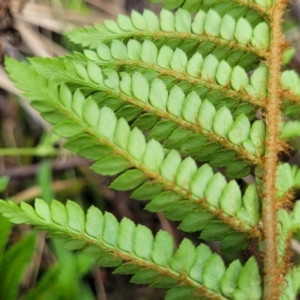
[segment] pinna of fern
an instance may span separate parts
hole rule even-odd
[[[251,127],[248,118],[242,112],[243,108],[234,110],[241,113],[234,123],[234,116],[226,106],[217,108],[207,99],[203,101],[195,91],[185,94],[179,86],[173,86],[169,93],[164,81],[155,78],[150,85],[145,76],[136,72],[132,76],[123,72],[120,79],[116,72],[110,69],[102,71],[95,63],[90,63],[86,68],[77,62],[74,67],[63,64],[59,66],[59,77],[64,74],[64,81],[74,83],[81,87],[82,92],[86,94],[86,90],[101,91],[101,95],[93,95],[97,102],[102,106],[106,105],[116,111],[118,117],[123,117],[128,121],[136,119],[134,125],[143,130],[151,130],[147,138],[154,138],[159,141],[168,138],[164,146],[168,148],[180,148],[184,154],[193,156],[198,161],[208,161],[213,150],[216,156],[210,159],[211,165],[218,167],[227,167],[227,175],[234,177],[246,176],[250,171],[252,165],[260,164],[263,151],[264,124],[258,120]],[[39,73],[46,73],[46,66],[41,66],[33,59],[33,68]],[[110,78],[102,80],[103,74],[107,74]],[[138,87],[142,87],[143,93],[138,93]],[[224,126],[218,126],[222,119]],[[149,114],[140,114],[142,110]],[[239,168],[243,162],[245,168]],[[177,107],[175,107],[173,99],[177,99],[175,103]],[[239,156],[243,161],[237,160]],[[235,168],[238,163],[239,167]]]
[[[121,15],[116,22],[108,21],[93,28],[76,29],[68,34],[70,40],[88,48],[81,54],[77,53],[52,60],[39,58],[30,59],[28,65],[7,59],[6,68],[19,89],[31,100],[31,104],[52,125],[56,134],[67,139],[65,147],[94,162],[92,169],[101,175],[116,176],[111,185],[115,190],[132,190],[132,198],[148,202],[145,208],[152,212],[162,211],[169,220],[180,221],[179,229],[189,232],[200,232],[200,239],[207,241],[220,241],[220,251],[231,252],[247,249],[252,238],[258,240],[258,252],[262,249],[264,270],[259,270],[256,259],[252,256],[243,267],[239,261],[234,261],[226,268],[221,258],[202,243],[198,248],[186,238],[174,253],[173,241],[167,233],[160,231],[155,238],[147,228],[124,218],[120,223],[109,213],[103,214],[93,206],[86,215],[75,203],[69,201],[66,207],[54,200],[50,206],[39,200],[35,201],[35,209],[25,203],[19,207],[10,202],[0,201],[0,212],[14,222],[31,224],[65,240],[67,247],[83,251],[98,258],[100,265],[117,267],[116,273],[134,274],[131,282],[149,284],[154,287],[169,289],[165,299],[294,299],[300,286],[297,274],[299,267],[290,267],[288,249],[292,235],[299,230],[299,206],[297,201],[294,210],[287,210],[293,191],[300,186],[299,167],[277,162],[278,152],[288,148],[289,140],[297,135],[298,121],[283,122],[281,116],[293,119],[300,103],[299,77],[292,71],[280,72],[280,58],[285,50],[279,27],[284,5],[279,1],[220,1],[166,0],[159,18],[147,9],[142,15],[134,11],[130,17]],[[251,173],[257,183],[240,186],[237,180]],[[177,9],[175,14],[167,9]],[[264,274],[263,285],[260,274]]]
[[[218,218],[235,227],[243,227],[243,230],[256,236],[260,234],[257,226],[258,218],[258,197],[255,189],[249,186],[243,198],[238,184],[234,181],[227,183],[224,176],[219,173],[214,173],[212,168],[207,163],[198,169],[194,160],[190,156],[182,160],[178,152],[173,149],[166,154],[162,146],[154,138],[147,143],[144,136],[137,128],[131,129],[124,118],[117,119],[112,110],[106,107],[99,108],[95,100],[91,97],[86,100],[84,96],[76,91],[73,95],[64,83],[57,88],[57,84],[52,81],[47,83],[40,75],[37,79],[38,83],[31,80],[31,85],[26,84],[21,89],[26,89],[31,93],[33,86],[39,85],[39,91],[35,90],[32,103],[37,110],[44,111],[43,116],[49,115],[49,110],[60,111],[64,116],[57,121],[58,114],[54,113],[56,120],[52,119],[56,124],[53,129],[55,133],[70,139],[65,145],[69,150],[76,151],[79,155],[98,161],[92,167],[94,171],[103,175],[116,175],[122,173],[111,185],[116,190],[131,190],[137,188],[131,197],[140,200],[146,200],[153,199],[146,207],[152,211],[167,211],[179,201],[188,200],[192,203],[197,203],[198,208],[204,208]],[[199,229],[203,228],[212,220],[212,216],[202,211],[198,213],[198,219],[204,213]],[[28,76],[36,71],[27,66],[23,65],[24,74],[18,72],[18,76]],[[237,201],[231,207],[227,207],[227,199],[233,194]],[[46,107],[45,102],[37,101],[34,97],[48,99]],[[240,215],[240,221],[230,218],[235,214]],[[223,224],[218,224],[220,228],[224,228]],[[228,228],[225,235],[232,230]],[[223,211],[217,209],[223,207]],[[179,220],[183,220],[184,214]]]
[[[243,267],[237,259],[227,269],[219,255],[213,254],[209,247],[203,244],[197,247],[187,239],[183,240],[176,252],[174,253],[172,237],[166,232],[160,230],[154,238],[148,227],[136,225],[130,220],[125,218],[119,223],[113,215],[109,213],[102,214],[97,208],[91,207],[85,215],[79,206],[73,202],[69,201],[66,206],[57,201],[53,200],[50,207],[42,200],[37,199],[35,203],[35,210],[28,204],[22,203],[20,207],[11,202],[0,201],[1,212],[13,222],[31,224],[41,229],[46,229],[53,236],[65,239],[65,247],[76,250],[83,249],[84,253],[98,259],[101,266],[116,267],[115,274],[133,274],[131,282],[139,284],[149,284],[155,288],[170,288],[165,299],[201,299],[205,298],[214,299],[236,299],[254,297],[253,299],[260,299],[261,294],[260,277],[256,261],[252,257]]]

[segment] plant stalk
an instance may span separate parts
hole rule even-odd
[[[0,156],[37,156],[41,157],[48,156],[52,156],[63,155],[61,154],[68,152],[63,149],[47,148],[42,147],[40,147],[35,148],[4,148],[0,149]]]
[[[269,72],[268,89],[269,94],[266,107],[266,122],[267,126],[266,145],[266,154],[264,158],[263,192],[262,211],[263,231],[264,253],[264,299],[269,300],[278,300],[280,296],[281,269],[279,264],[278,245],[277,219],[276,202],[276,177],[278,162],[278,155],[280,143],[279,134],[279,126],[281,118],[281,85],[280,81],[281,75],[281,62],[285,44],[283,38],[281,25],[283,12],[285,7],[285,1],[280,0],[276,0],[271,15],[271,36],[270,51],[268,59]]]

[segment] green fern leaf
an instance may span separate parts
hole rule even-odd
[[[96,259],[101,266],[117,268],[115,273],[133,275],[130,282],[168,289],[166,300],[183,299],[294,299],[299,287],[298,268],[290,268],[288,250],[293,235],[298,238],[300,229],[300,202],[296,201],[294,209],[289,209],[293,193],[300,188],[300,173],[297,166],[281,162],[279,154],[289,148],[288,141],[297,149],[295,140],[299,135],[300,92],[299,77],[295,71],[286,70],[280,73],[280,66],[286,46],[281,31],[283,9],[286,3],[269,0],[234,1],[204,0],[152,0],[165,5],[159,17],[146,9],[142,14],[133,10],[131,16],[119,15],[116,22],[107,21],[92,28],[77,29],[67,34],[73,42],[89,48],[82,52],[55,59],[30,59],[28,66],[8,59],[6,66],[16,84],[31,101],[31,105],[52,125],[56,134],[67,139],[65,147],[94,162],[92,169],[97,173],[115,177],[110,187],[123,191],[132,190],[131,198],[147,202],[145,208],[152,212],[164,212],[167,218],[179,222],[179,229],[188,232],[199,232],[201,241],[219,241],[221,252],[234,252],[246,249],[253,238],[258,239],[257,251],[263,250],[264,276],[263,284],[256,260],[252,256],[243,267],[239,261],[233,261],[227,268],[220,256],[204,245],[196,246],[188,239],[184,239],[176,251],[169,233],[159,231],[155,237],[150,230],[127,219],[120,222],[110,213],[103,214],[92,206],[86,215],[77,204],[69,201],[66,206],[54,200],[50,206],[37,198],[34,208],[25,202],[18,206],[11,202],[0,201],[0,212],[14,223],[27,223],[61,238],[65,247],[72,250],[80,250]],[[69,280],[80,269],[74,262],[59,275]],[[65,298],[74,298],[79,292],[67,283]],[[8,224],[0,243],[4,245],[9,229]],[[244,178],[240,182],[229,178]],[[252,170],[255,181],[250,177]]]
[[[149,0],[149,2],[154,3],[163,3],[165,8],[170,9],[175,9],[181,7],[187,10],[192,13],[199,10],[200,6],[206,7],[204,6],[211,6],[218,1],[201,2],[194,0]],[[245,2],[235,1],[236,3],[246,5],[262,13],[263,14],[268,14],[267,8],[273,7],[272,6],[272,2],[268,0],[256,0],[256,1],[244,3]]]
[[[76,109],[73,113],[70,100],[66,101],[71,95],[64,84],[56,95],[60,101],[49,99],[47,89],[53,86],[46,86],[43,97],[48,103],[52,103],[53,110],[57,110],[69,117],[69,121],[56,124],[53,130],[59,135],[73,138],[66,143],[66,147],[76,152],[80,155],[95,160],[99,160],[93,168],[103,174],[107,174],[107,169],[99,167],[105,165],[105,160],[116,151],[125,159],[121,170],[126,172],[115,179],[111,186],[118,190],[130,190],[138,187],[147,180],[153,180],[168,190],[159,194],[147,205],[147,209],[154,211],[167,211],[180,200],[186,199],[199,204],[199,208],[203,208],[216,217],[229,224],[234,228],[246,232],[258,234],[257,223],[253,223],[254,219],[241,204],[241,198],[235,196],[232,210],[220,213],[219,209],[223,210],[237,185],[231,183],[227,184],[226,179],[218,172],[208,181],[207,172],[212,172],[210,167],[206,165],[197,170],[194,160],[187,158],[182,161],[177,151],[171,151],[166,157],[161,145],[154,140],[146,143],[144,135],[136,128],[130,130],[128,124],[122,119],[117,120],[113,112],[106,107],[99,109],[92,98],[84,102],[76,102]],[[69,122],[78,124],[76,130],[68,131]],[[237,174],[239,166],[237,161],[236,170],[233,163],[230,167]],[[139,199],[146,199],[145,194],[139,194]],[[174,196],[163,197],[164,193],[168,193]],[[78,117],[78,111],[82,111],[82,117]],[[137,170],[126,170],[131,167],[137,168]],[[221,113],[219,118],[223,121],[224,117]],[[210,220],[202,225],[204,229]],[[85,135],[81,135],[86,127]],[[234,215],[239,219],[231,219]],[[105,151],[101,151],[104,145]],[[83,105],[81,110],[79,104]],[[53,89],[50,93],[54,94]]]
[[[299,274],[299,266],[293,268],[292,269],[285,277],[285,281],[286,283],[284,287],[282,284],[282,294],[280,298],[280,300],[289,299],[293,299],[298,296],[297,295],[300,287]]]
[[[123,85],[119,83],[118,74],[111,71],[110,75],[114,75],[113,79],[115,89],[119,90],[118,85],[124,90],[124,84],[127,84],[127,91],[134,96],[129,98],[126,94],[118,93],[119,97],[125,101],[135,105],[142,109],[165,118],[169,119],[172,123],[156,123],[150,132],[149,136],[159,140],[163,138],[168,138],[165,146],[169,148],[185,148],[185,154],[191,155],[200,161],[205,161],[214,160],[213,165],[217,167],[231,167],[232,171],[227,172],[227,176],[238,177],[247,175],[250,171],[250,164],[259,164],[260,158],[256,156],[263,154],[262,143],[264,132],[263,123],[257,120],[249,130],[245,130],[242,140],[239,136],[240,132],[238,127],[235,131],[234,129],[240,121],[238,119],[233,125],[231,112],[225,107],[221,108],[216,114],[212,104],[206,100],[202,103],[201,99],[193,92],[186,97],[180,88],[175,85],[171,90],[168,96],[166,93],[164,97],[159,103],[155,93],[159,84],[161,88],[165,85],[158,79],[154,80],[149,89],[148,82],[140,73],[136,73],[131,77],[126,78],[131,80],[128,83],[122,81]],[[82,126],[71,121],[65,121],[54,126],[54,132],[68,138],[83,132]],[[196,130],[196,133],[203,136],[202,143],[196,148],[188,152],[184,142],[189,143],[188,136],[193,134],[192,130]],[[92,119],[91,116],[97,113],[96,104],[94,100],[91,99],[83,106],[90,110],[84,114],[88,115],[87,120],[96,120],[96,114]],[[227,159],[231,156],[226,155],[232,151],[236,152],[239,156],[248,162],[245,164],[241,164],[240,173],[236,172],[239,168],[239,160],[235,165],[231,163],[238,158],[233,155],[231,161]],[[94,84],[95,88],[110,95],[112,94],[111,87],[111,79],[107,79],[102,87],[98,85]],[[195,108],[195,102],[197,104],[199,112],[197,118],[193,117],[183,121],[183,116],[188,116],[189,112]],[[65,96],[62,90],[67,89],[63,84],[60,90],[61,103],[67,108],[71,105],[64,103]],[[77,101],[77,92],[73,98],[77,106],[72,107],[77,113],[84,103]],[[141,84],[147,85],[143,89],[142,98],[138,95]],[[161,128],[162,124],[168,124],[170,130],[168,135],[165,127]],[[212,153],[210,147],[216,147],[214,155],[216,157],[211,157]],[[205,156],[203,149],[206,145],[209,156]],[[85,82],[78,77],[77,82],[85,86]],[[261,136],[261,140],[251,139],[257,135]],[[229,144],[227,138],[228,133],[230,135],[230,139],[233,143]],[[176,124],[187,129],[178,128],[174,131]],[[117,116],[120,116],[120,111],[116,111]],[[103,105],[110,104],[104,100]],[[186,136],[186,141],[181,137]],[[247,153],[250,150],[255,153]],[[91,81],[89,86],[94,85]],[[197,123],[201,126],[195,127]],[[162,132],[164,135],[157,135]],[[194,140],[194,135],[190,137]],[[221,147],[226,148],[222,151]],[[223,152],[225,157],[222,158]],[[175,103],[172,99],[176,99]],[[261,123],[258,127],[257,123]],[[195,153],[199,153],[196,157]],[[134,113],[139,113],[139,110]],[[217,129],[222,129],[222,132]],[[224,126],[225,123],[229,125]],[[244,142],[246,146],[243,147]]]
[[[0,201],[0,211],[13,221],[17,215],[23,218],[27,217],[27,223],[40,228],[46,228],[50,232],[58,232],[75,240],[82,241],[76,245],[78,249],[84,248],[84,252],[99,259],[99,263],[105,266],[118,266],[125,262],[125,266],[117,268],[116,273],[127,273],[134,274],[131,282],[158,284],[157,278],[171,278],[165,282],[171,290],[167,293],[166,299],[175,296],[175,289],[181,295],[185,295],[188,290],[191,295],[200,293],[213,299],[230,299],[223,295],[221,290],[226,290],[228,295],[246,295],[250,290],[254,293],[253,299],[260,299],[261,291],[259,283],[260,277],[255,259],[251,258],[235,277],[236,281],[235,290],[232,286],[232,282],[228,283],[231,288],[227,288],[226,278],[228,277],[222,258],[216,254],[212,254],[208,247],[204,245],[195,247],[192,242],[185,239],[174,254],[170,234],[161,231],[154,237],[148,228],[140,225],[136,226],[129,220],[125,219],[119,224],[114,216],[108,213],[102,214],[97,208],[91,207],[85,217],[81,208],[74,203],[69,201],[60,213],[67,222],[58,223],[54,221],[57,217],[56,208],[59,202],[53,200],[50,207],[41,200],[36,200],[35,210],[30,209],[23,202],[21,207],[5,201]],[[166,247],[166,240],[170,240],[169,247]]]
[[[131,38],[142,39],[152,39],[169,46],[172,48],[178,46],[183,50],[187,52],[197,45],[200,45],[199,49],[201,54],[207,53],[206,49],[209,44],[212,49],[219,47],[223,47],[223,54],[229,51],[227,42],[218,38],[220,30],[228,25],[226,21],[222,22],[226,15],[223,6],[229,3],[217,3],[207,11],[200,11],[203,22],[199,22],[199,17],[196,16],[192,22],[190,15],[187,11],[180,9],[173,15],[166,10],[162,10],[160,20],[151,12],[145,11],[143,15],[139,15],[136,11],[132,14],[131,18],[123,15],[119,15],[117,23],[110,21],[104,23],[104,26],[97,25],[93,28],[76,29],[68,33],[68,37],[75,43],[78,43],[85,47],[95,48],[101,43],[110,43],[112,39],[118,39],[127,40]],[[253,53],[258,56],[265,56],[264,50],[268,45],[256,40],[257,34],[252,33],[257,31],[255,26],[263,26],[256,23],[259,19],[267,29],[269,25],[253,11],[249,10],[248,20],[243,21],[251,27],[250,40],[251,46],[245,47],[244,43],[240,43],[238,34],[236,38],[231,40],[230,47],[237,51],[241,49],[244,53]],[[211,21],[213,15],[219,20],[216,27],[216,22]],[[140,24],[142,19],[147,26],[142,28]],[[248,68],[252,65],[252,61],[244,67]],[[210,23],[216,29],[211,30]],[[199,37],[198,35],[203,29],[203,34]],[[153,23],[160,25],[153,28]],[[268,36],[268,33],[264,33],[264,37]],[[202,29],[199,25],[203,25]],[[269,40],[264,39],[264,42]]]

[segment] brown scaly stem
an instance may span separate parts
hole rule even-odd
[[[277,212],[276,207],[276,174],[278,162],[279,142],[279,127],[281,112],[281,87],[280,83],[281,71],[281,59],[284,47],[284,43],[281,26],[283,10],[286,4],[284,0],[276,0],[271,13],[271,30],[272,34],[270,48],[270,53],[268,61],[269,69],[269,78],[268,87],[269,95],[266,107],[267,136],[266,141],[266,154],[264,158],[263,194],[262,213],[263,228],[264,248],[264,299],[269,300],[278,300],[280,296],[280,292],[281,270],[279,266],[277,245],[278,235],[276,227],[277,221],[276,216]]]

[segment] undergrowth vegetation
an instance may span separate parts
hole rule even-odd
[[[26,291],[22,291],[22,299],[27,300],[39,300],[46,299],[50,300],[67,299],[71,299],[86,300],[93,299],[92,291],[82,280],[83,276],[87,273],[94,264],[95,260],[81,253],[73,255],[69,250],[63,249],[56,253],[57,257],[57,262],[50,267],[47,271],[44,271],[36,286]],[[11,246],[10,235],[17,235],[12,233],[12,225],[7,218],[0,216],[0,226],[1,230],[0,239],[0,274],[1,278],[0,289],[0,298],[9,300],[20,299],[20,290],[22,290],[22,280],[28,271],[36,252],[36,248],[42,237],[31,232]],[[2,177],[0,180],[0,193],[4,190],[8,182],[8,178]],[[52,241],[52,246],[55,248],[61,247],[61,242],[57,241]]]
[[[291,248],[292,239],[300,229],[300,202],[294,199],[295,192],[300,186],[299,166],[279,161],[279,154],[286,153],[294,147],[293,140],[299,136],[300,78],[294,70],[282,70],[283,53],[289,48],[283,37],[281,25],[286,2],[281,0],[231,1],[166,0],[159,17],[149,10],[140,13],[133,11],[131,16],[119,15],[117,22],[105,21],[103,25],[73,30],[67,34],[71,41],[87,49],[82,52],[53,59],[31,58],[28,64],[6,59],[6,68],[11,78],[45,120],[52,124],[54,133],[66,139],[65,148],[93,161],[92,170],[98,174],[115,177],[110,187],[118,191],[132,190],[132,199],[145,202],[145,209],[151,212],[164,212],[166,219],[179,222],[179,229],[186,232],[199,232],[201,241],[196,245],[186,237],[176,250],[171,234],[161,230],[154,236],[151,230],[124,217],[120,222],[111,213],[103,212],[92,205],[85,214],[79,205],[70,201],[65,205],[53,199],[51,204],[37,198],[34,208],[25,202],[19,206],[9,201],[0,201],[0,212],[12,222],[29,224],[63,240],[65,247],[74,250],[82,249],[83,253],[98,260],[99,266],[116,267],[115,274],[133,274],[131,282],[167,289],[165,300],[218,299],[267,299],[295,299],[300,285],[299,266],[294,264]],[[219,253],[214,252],[204,243],[219,241],[222,253],[251,249],[252,256],[243,264],[237,259],[226,265]]]

